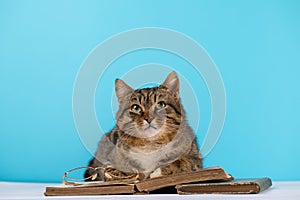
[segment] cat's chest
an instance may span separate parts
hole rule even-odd
[[[130,150],[125,153],[125,155],[127,158],[130,164],[134,166],[132,167],[136,167],[136,169],[141,170],[145,172],[151,172],[155,170],[155,169],[159,167],[158,164],[164,157],[165,156],[158,151],[150,152],[145,152],[141,150],[135,149],[134,150]]]

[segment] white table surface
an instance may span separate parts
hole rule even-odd
[[[230,199],[257,199],[288,200],[300,200],[300,181],[296,182],[273,182],[273,186],[267,190],[259,194],[232,195],[210,194],[188,195],[167,194],[159,195],[154,194],[148,195],[112,195],[90,196],[70,196],[64,197],[60,196],[50,197],[46,197],[43,195],[46,186],[56,185],[58,184],[36,183],[27,183],[5,182],[0,182],[0,199],[60,199],[118,199],[125,200],[129,199],[144,200],[158,200],[162,199],[173,200],[185,200],[190,199],[194,200],[205,199],[223,200]]]

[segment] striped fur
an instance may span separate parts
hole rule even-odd
[[[202,159],[197,147],[195,136],[192,130],[186,120],[186,115],[179,96],[179,80],[176,73],[172,71],[168,76],[164,83],[157,87],[134,90],[121,80],[116,80],[115,88],[119,103],[119,109],[116,115],[117,124],[112,131],[104,135],[99,143],[97,151],[94,158],[90,161],[90,166],[94,167],[99,166],[110,166],[122,174],[129,174],[138,171],[144,178],[181,172],[195,170],[202,167]],[[99,175],[97,181],[105,179],[99,170]],[[85,176],[90,176],[92,172],[87,170]]]

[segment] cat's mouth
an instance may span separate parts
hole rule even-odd
[[[149,126],[148,126],[143,130],[146,131],[150,129],[154,129],[156,130],[158,129],[154,126],[150,124],[149,123]]]
[[[150,125],[146,125],[148,126],[142,129],[143,130],[141,134],[142,134],[141,137],[149,138],[152,137],[156,136],[160,131],[160,129],[155,126],[151,124],[152,125],[148,124]]]

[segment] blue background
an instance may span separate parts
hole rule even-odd
[[[171,1],[15,1],[4,1],[0,2],[0,160],[0,181],[24,181],[59,182],[64,171],[74,167],[86,165],[91,156],[80,141],[73,119],[72,110],[72,99],[73,85],[81,64],[95,46],[111,36],[129,29],[145,27],[160,27],[174,29],[191,37],[204,47],[216,63],[223,78],[227,96],[227,116],[221,137],[214,149],[205,159],[205,166],[220,165],[236,177],[251,177],[268,176],[275,180],[300,180],[300,163],[299,154],[300,94],[299,90],[300,80],[300,5],[298,1],[183,1],[175,3]],[[101,122],[108,131],[114,124],[112,117],[104,118]],[[111,82],[98,87],[106,87],[112,90],[114,79],[119,76],[113,74],[106,78]],[[126,59],[128,64],[144,63],[143,56],[138,56],[139,62],[134,59]],[[171,66],[177,59],[168,58],[165,62]],[[148,62],[155,58],[156,52],[145,58]],[[202,120],[210,121],[208,116]],[[96,105],[98,111],[102,105]],[[104,115],[111,111],[105,110]]]

